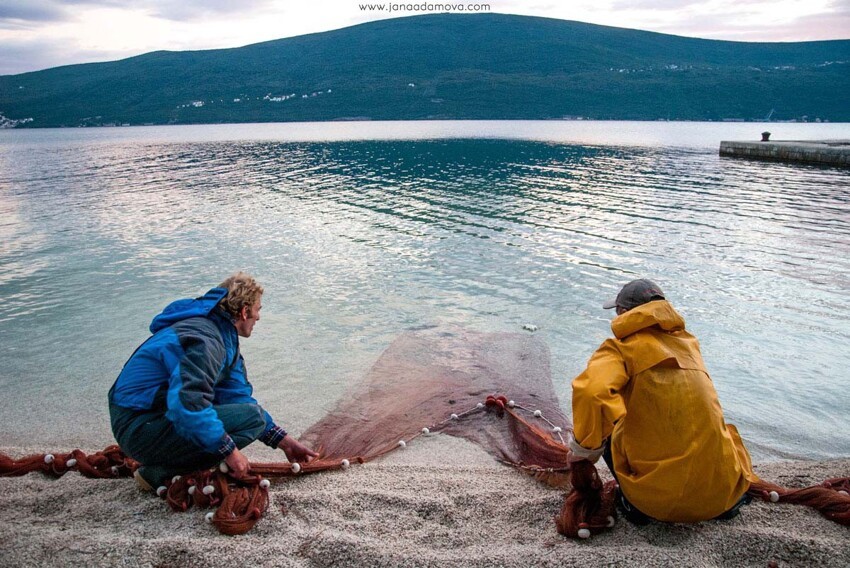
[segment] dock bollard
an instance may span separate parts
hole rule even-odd
[[[761,133],[762,138],[761,139],[762,142],[767,141],[769,141],[769,136],[770,138],[771,133],[767,131]]]

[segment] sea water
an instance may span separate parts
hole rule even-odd
[[[239,268],[255,275],[266,288],[261,320],[242,347],[256,396],[282,424],[296,434],[320,418],[357,382],[399,333],[423,326],[459,326],[477,331],[529,334],[522,326],[532,324],[550,347],[552,377],[563,408],[569,412],[570,382],[609,333],[611,314],[600,305],[632,278],[649,277],[659,283],[697,336],[728,421],[737,425],[756,460],[850,456],[850,403],[846,352],[850,343],[850,171],[837,168],[737,160],[717,156],[721,139],[756,140],[765,129],[776,139],[850,138],[850,125],[597,122],[543,122],[421,122],[228,125],[0,131],[0,446],[101,448],[111,442],[105,395],[132,350],[147,337],[149,320],[172,299],[198,296]]]

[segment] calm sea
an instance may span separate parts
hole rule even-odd
[[[850,170],[722,159],[716,152],[722,139],[756,139],[765,128],[777,139],[850,138],[850,125],[582,122],[417,122],[235,125],[0,131],[0,446],[101,447],[111,442],[105,395],[128,355],[146,337],[149,320],[171,299],[199,295],[239,268],[254,273],[266,286],[262,319],[243,349],[258,398],[296,434],[323,415],[367,370],[400,332],[424,325],[449,325],[484,331],[522,332],[523,324],[534,324],[551,349],[553,378],[564,408],[569,409],[570,381],[609,332],[610,313],[599,307],[622,283],[639,276],[657,280],[699,339],[728,420],[737,424],[756,459],[850,456],[850,404],[847,357],[850,346]]]

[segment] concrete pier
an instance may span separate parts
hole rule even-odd
[[[719,154],[723,156],[793,162],[824,164],[845,167],[850,167],[850,140],[796,141],[781,141],[721,141]]]

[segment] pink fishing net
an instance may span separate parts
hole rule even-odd
[[[365,377],[331,412],[307,430],[300,439],[321,453],[319,458],[308,463],[251,463],[249,476],[236,480],[223,472],[206,470],[176,477],[157,492],[177,512],[193,507],[218,507],[206,518],[225,534],[241,534],[250,530],[267,510],[269,481],[263,477],[283,477],[350,466],[377,458],[423,435],[436,432],[464,438],[482,447],[499,461],[521,469],[554,486],[574,485],[556,519],[556,526],[564,535],[584,537],[610,528],[614,514],[614,481],[603,485],[593,464],[579,461],[571,472],[566,441],[570,429],[568,419],[561,411],[550,375],[548,347],[536,335],[509,333],[478,333],[462,329],[426,328],[401,334],[384,352]],[[19,476],[36,470],[59,478],[71,469],[89,477],[108,478],[131,476],[139,464],[126,457],[116,445],[91,455],[78,450],[65,454],[38,454],[15,460],[0,453],[0,476]],[[751,493],[773,502],[780,500],[812,506],[837,523],[850,524],[850,480],[844,478],[827,480],[823,485],[793,491],[761,481],[749,488]]]
[[[368,460],[395,449],[401,441],[409,441],[422,433],[423,428],[467,439],[479,445],[500,461],[528,467],[565,470],[567,451],[564,442],[570,423],[560,408],[550,376],[549,352],[545,343],[529,334],[503,333],[479,333],[461,329],[429,328],[403,333],[391,344],[370,370],[364,380],[327,415],[307,430],[301,439],[321,453],[323,460],[362,458]],[[515,405],[486,404],[487,396],[503,395]]]

